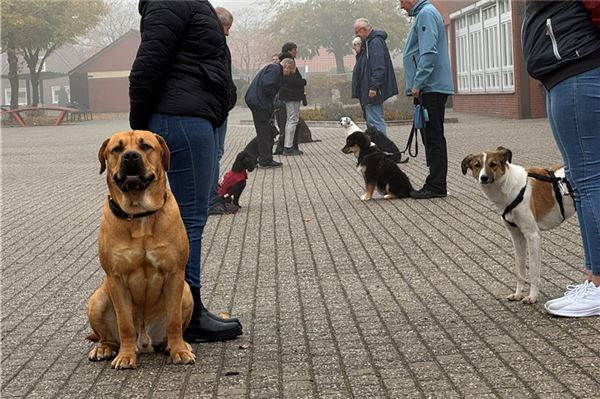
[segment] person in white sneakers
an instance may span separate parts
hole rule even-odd
[[[562,297],[548,301],[545,305],[547,313],[565,317],[577,317],[600,316],[600,128],[600,40],[600,1],[583,1],[527,1],[522,33],[523,51],[529,74],[534,78],[540,80],[546,89],[547,112],[551,128],[564,160],[567,177],[574,188],[576,205],[583,245],[587,278],[582,284],[570,286]]]

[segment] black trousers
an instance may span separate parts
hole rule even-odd
[[[273,142],[273,138],[270,121],[271,119],[271,113],[259,110],[251,109],[254,123],[257,134],[258,154],[258,162],[262,165],[269,163],[273,160],[272,150]]]
[[[448,167],[447,146],[444,131],[445,105],[448,97],[448,94],[436,93],[423,93],[421,100],[421,104],[427,109],[429,117],[429,122],[427,122],[422,137],[426,153],[426,161],[429,168],[429,174],[426,179],[424,187],[436,192],[447,192],[447,173]]]

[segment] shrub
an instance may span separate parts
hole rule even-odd
[[[358,122],[364,122],[361,106],[357,104],[347,105],[336,103],[329,104],[315,108],[305,108],[300,110],[300,115],[304,120],[319,121],[337,121],[343,116],[347,116]],[[385,102],[384,107],[384,116],[386,121],[397,120],[411,120],[414,112],[414,106],[411,98],[397,96]]]

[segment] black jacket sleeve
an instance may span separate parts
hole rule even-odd
[[[185,33],[191,12],[188,8],[189,2],[179,2],[177,7],[169,6],[170,1],[149,1],[140,3],[140,13],[142,14],[141,41],[136,58],[133,64],[129,79],[130,83],[129,93],[130,97],[130,124],[132,129],[147,129],[149,119],[154,103],[158,97],[173,58]]]

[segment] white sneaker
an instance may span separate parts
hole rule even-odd
[[[593,283],[587,281],[581,284],[573,286],[569,286],[567,291],[563,297],[546,302],[544,306],[547,312],[554,315],[566,317],[577,317],[600,316],[600,287],[596,287]]]
[[[578,284],[572,284],[567,286],[567,291],[560,297],[550,300],[546,302],[545,306],[550,306],[562,301],[569,300],[568,296],[579,294],[582,290],[585,291],[590,282],[586,280],[582,283]]]

